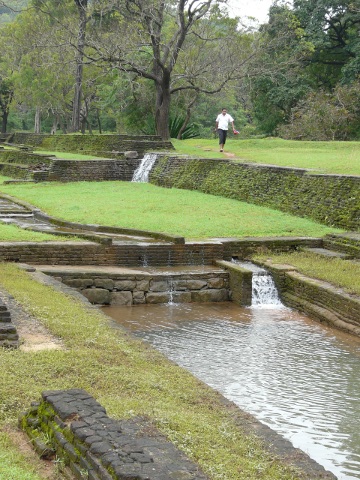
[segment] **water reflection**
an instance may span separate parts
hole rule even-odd
[[[222,304],[151,305],[131,307],[106,307],[105,312],[135,334],[149,342],[168,357],[223,394],[238,405],[281,434],[342,480],[360,479],[360,436],[358,422],[360,411],[360,340],[322,326],[290,310],[242,309],[230,303]]]

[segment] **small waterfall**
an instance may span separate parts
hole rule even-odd
[[[279,298],[277,289],[272,277],[266,270],[250,262],[243,262],[233,259],[233,262],[252,272],[252,302],[251,306],[257,308],[282,308],[284,307]]]
[[[141,182],[145,183],[149,181],[148,180],[149,174],[157,158],[157,154],[153,153],[149,153],[145,154],[139,166],[135,171],[133,175],[132,182]]]
[[[283,306],[279,298],[277,290],[274,282],[270,274],[265,270],[258,272],[253,272],[252,279],[252,307],[263,308],[278,308]]]

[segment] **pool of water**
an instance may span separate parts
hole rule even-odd
[[[273,309],[241,308],[231,303],[215,304],[147,305],[128,307],[105,307],[104,312],[135,335],[149,342],[170,359],[186,369],[289,440],[341,480],[360,479],[360,340],[321,325],[295,312],[285,308]]]

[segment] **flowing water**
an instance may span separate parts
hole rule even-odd
[[[285,437],[342,480],[360,479],[360,340],[323,326],[287,308],[242,308],[230,303],[151,305],[144,305],[129,307],[104,307],[106,313],[135,335],[149,342],[169,358],[190,371],[196,376]]]
[[[145,154],[139,166],[135,171],[133,175],[132,182],[148,182],[148,178],[151,170],[157,158],[157,154],[152,153],[149,153]]]

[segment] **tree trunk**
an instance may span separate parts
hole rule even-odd
[[[75,88],[73,103],[72,126],[72,131],[75,132],[79,131],[81,122],[80,118],[81,105],[82,97],[83,63],[86,31],[87,19],[87,0],[75,0],[75,3],[78,9],[79,15],[79,23],[78,40],[76,60],[76,65]]]
[[[7,125],[9,112],[8,109],[5,109],[4,111],[3,109],[2,116],[1,133],[4,134],[6,133],[7,129]]]
[[[170,101],[171,97],[170,90],[170,75],[164,73],[161,83],[156,83],[156,112],[155,117],[156,131],[157,135],[161,136],[162,140],[169,140],[170,138],[169,124],[170,106]]]
[[[102,129],[101,120],[99,112],[99,109],[96,110],[97,114],[97,119],[99,134],[102,134]]]
[[[52,135],[56,134],[59,122],[59,117],[56,113],[56,115],[54,115],[52,128],[51,129],[51,135]]]
[[[40,134],[41,132],[41,108],[37,106],[36,109],[35,116],[34,133],[36,134]]]

